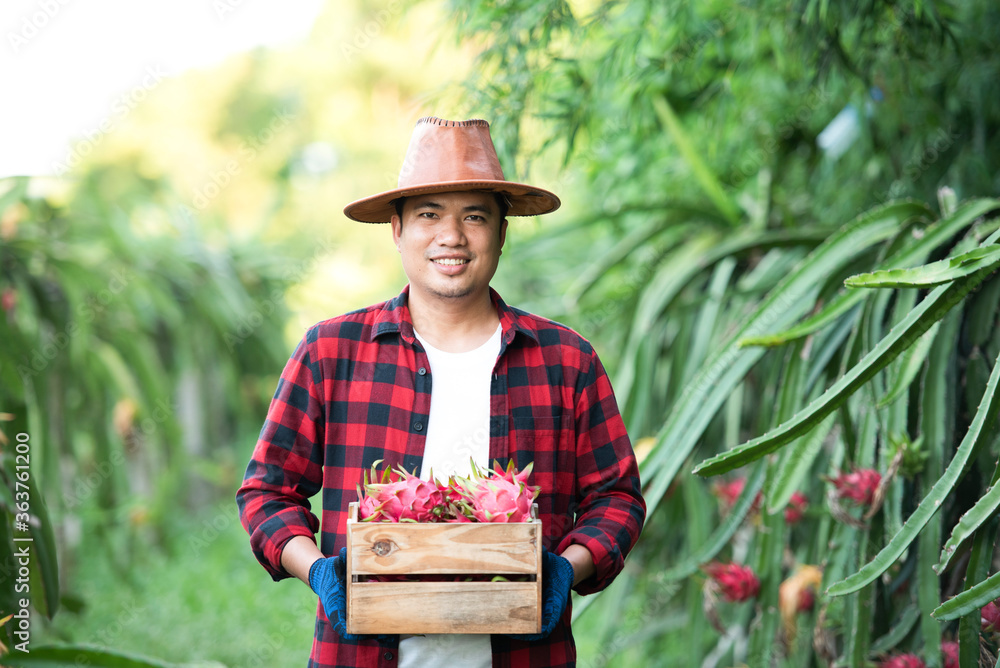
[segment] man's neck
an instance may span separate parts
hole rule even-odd
[[[499,323],[499,318],[488,292],[484,295],[466,298],[444,299],[438,298],[428,299],[419,294],[415,294],[411,289],[408,299],[408,306],[414,327],[427,342],[437,349],[448,352],[466,352],[477,348],[488,340],[494,333]]]

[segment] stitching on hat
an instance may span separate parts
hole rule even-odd
[[[429,124],[446,127],[489,127],[489,123],[485,120],[481,119],[472,119],[464,121],[455,121],[438,118],[438,117],[430,116],[421,118],[417,121],[417,125],[424,124]]]

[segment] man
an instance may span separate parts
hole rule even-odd
[[[638,537],[645,514],[635,458],[609,382],[597,355],[586,340],[562,325],[507,306],[489,284],[497,268],[507,229],[507,216],[546,214],[559,207],[559,199],[549,191],[505,180],[485,120],[454,122],[431,117],[418,120],[396,189],[357,201],[345,208],[345,215],[360,222],[388,222],[409,283],[395,299],[319,323],[308,331],[286,366],[236,500],[255,555],[275,580],[296,575],[320,595],[310,666],[574,666],[575,650],[570,627],[569,587],[584,595],[601,590],[613,580]],[[428,478],[468,473],[470,457],[480,468],[513,460],[519,471],[533,462],[530,484],[542,486],[537,502],[544,532],[546,627],[538,636],[470,635],[440,636],[349,636],[343,632],[343,559],[347,508],[362,477],[377,459]],[[313,538],[320,524],[307,499],[322,491],[322,528],[319,548]]]

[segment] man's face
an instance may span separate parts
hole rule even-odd
[[[411,292],[422,298],[453,300],[484,295],[496,270],[508,222],[500,219],[498,206],[492,193],[477,192],[450,192],[413,196],[405,201],[402,220],[394,215],[391,221],[394,241],[401,255],[403,268],[409,280]]]

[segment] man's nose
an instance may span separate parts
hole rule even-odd
[[[452,215],[444,215],[441,220],[441,224],[436,237],[436,241],[443,245],[459,245],[463,243],[465,239],[460,217]]]

